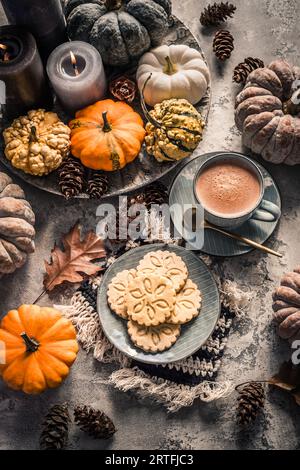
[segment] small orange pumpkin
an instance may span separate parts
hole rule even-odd
[[[109,99],[100,101],[76,113],[76,118],[70,122],[71,134],[71,151],[74,156],[80,159],[83,164],[87,167],[96,170],[114,171],[122,168],[127,164],[133,161],[139,154],[145,135],[143,121],[139,114],[134,111],[131,106],[123,102],[115,102]]]
[[[63,317],[57,309],[32,305],[23,305],[16,310],[10,310],[0,323],[0,346],[3,350],[2,357],[4,364],[0,364],[0,374],[9,387],[15,390],[21,390],[28,394],[39,394],[47,389],[59,386],[69,373],[70,368],[75,360],[79,348],[76,339],[75,329],[69,320]]]

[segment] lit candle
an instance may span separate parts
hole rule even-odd
[[[5,103],[1,103],[4,107],[4,115],[9,118],[18,116],[31,109],[42,107],[49,107],[52,103],[52,94],[47,81],[43,66],[34,37],[29,33],[21,28],[13,26],[2,26],[0,29],[0,80],[5,83]]]
[[[94,47],[87,43],[79,41],[75,41],[61,45],[54,50],[48,59],[47,68],[48,75],[55,92],[65,110],[72,113],[89,105],[94,103],[102,98],[106,91],[106,80],[105,73],[101,57],[99,53]]]
[[[67,40],[66,23],[60,0],[1,0],[1,2],[9,23],[16,25],[23,26],[32,33],[37,41],[39,49],[43,59],[46,60],[51,52],[60,44]]]

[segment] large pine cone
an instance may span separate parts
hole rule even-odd
[[[4,173],[0,173],[0,278],[4,274],[13,272],[25,264],[28,254],[33,253],[35,248],[34,243],[35,232],[34,228],[35,220],[35,216],[29,203],[25,198],[24,192],[18,185],[14,184],[9,176]]]
[[[99,439],[107,439],[111,438],[116,431],[116,429],[112,421],[105,413],[101,411],[88,406],[77,406],[74,411],[74,418],[76,423],[80,428],[81,430],[85,432],[92,437]]]
[[[264,388],[262,384],[258,382],[250,382],[243,387],[239,392],[238,403],[237,416],[239,424],[243,425],[248,424],[254,421],[264,406],[265,398],[265,392]]]
[[[203,26],[207,26],[218,25],[226,20],[227,18],[232,17],[237,7],[232,4],[222,2],[220,3],[215,3],[206,7],[202,13],[200,18],[200,22]]]
[[[274,292],[273,296],[274,304],[273,302],[274,318],[279,325],[278,332],[279,332],[279,336],[292,342],[296,340],[300,340],[300,265],[294,271],[284,275],[278,288]]]

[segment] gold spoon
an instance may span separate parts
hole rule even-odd
[[[283,255],[282,254],[271,249],[250,239],[247,238],[236,234],[218,227],[206,221],[204,221],[204,228],[207,229],[211,229],[216,231],[228,237],[242,242],[246,244],[262,251],[273,255],[278,257],[282,257]]]

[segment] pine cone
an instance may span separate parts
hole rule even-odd
[[[43,423],[43,430],[40,437],[40,448],[43,450],[58,450],[63,449],[67,442],[70,417],[67,404],[59,404],[51,407]]]
[[[264,63],[261,59],[257,58],[247,57],[249,58],[245,58],[243,62],[237,65],[234,70],[233,77],[233,81],[237,83],[245,84],[248,76],[251,72],[258,68],[262,68],[264,67]]]
[[[84,177],[85,171],[84,167],[79,160],[69,155],[64,161],[61,166],[58,170],[58,183],[61,191],[65,198],[68,199],[75,197],[83,191],[84,183]]]
[[[265,395],[265,391],[262,383],[252,382],[243,387],[239,392],[238,403],[237,415],[239,424],[243,425],[248,424],[254,421],[257,417],[260,410],[264,407]]]
[[[77,406],[74,411],[74,415],[75,421],[82,431],[86,432],[88,435],[98,439],[102,438],[107,439],[113,436],[116,431],[116,429],[113,423],[109,417],[104,413],[91,407],[85,406]]]
[[[135,82],[127,77],[125,76],[121,76],[112,81],[109,87],[110,91],[113,96],[119,100],[129,102],[129,103],[133,101],[136,95],[137,90],[137,86]]]
[[[151,205],[161,205],[167,202],[168,202],[168,192],[166,187],[160,182],[155,182],[146,187],[143,197],[143,202],[148,210],[151,209]]]
[[[108,178],[107,176],[104,172],[100,171],[94,171],[91,175],[88,181],[87,186],[86,192],[90,197],[92,199],[101,199],[101,198],[108,190]]]
[[[218,25],[225,21],[228,17],[232,17],[237,7],[227,2],[225,3],[221,2],[220,4],[216,3],[205,8],[201,15],[200,20],[201,24],[204,26]]]
[[[231,56],[231,52],[233,51],[234,47],[233,43],[234,39],[232,35],[229,31],[223,30],[219,30],[215,35],[213,43],[213,50],[215,54],[218,59],[223,61],[227,59]]]

